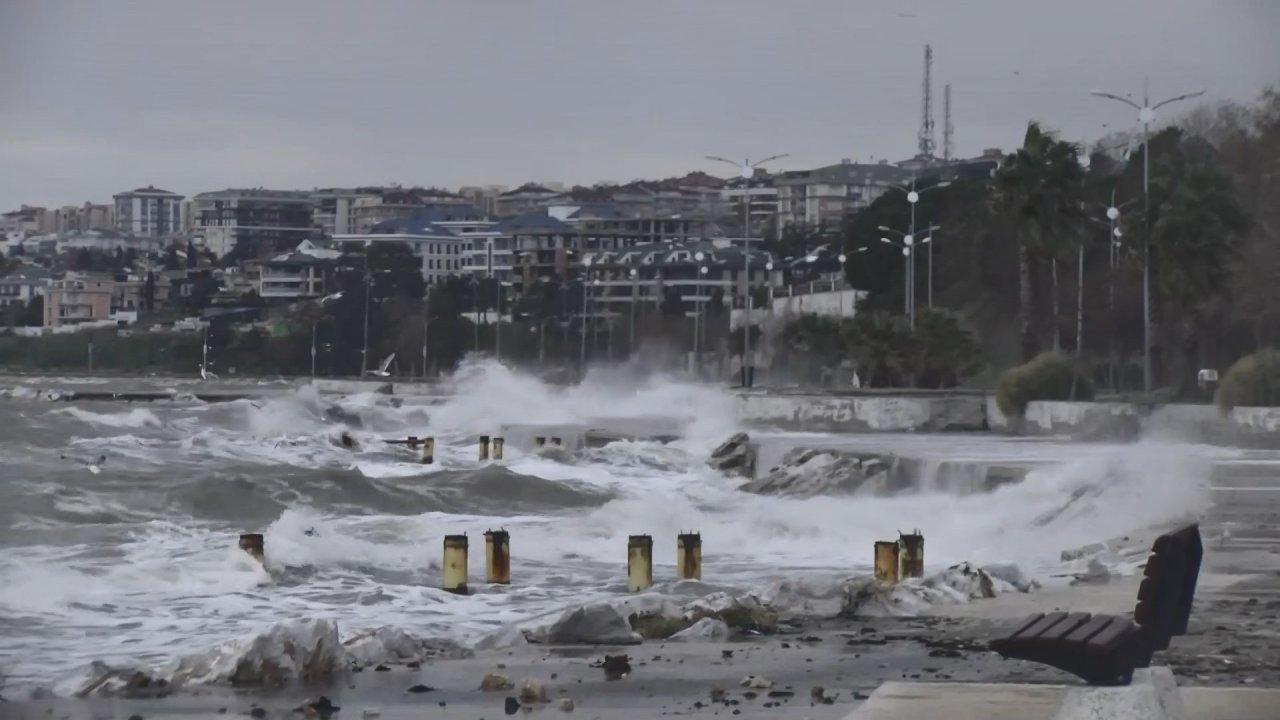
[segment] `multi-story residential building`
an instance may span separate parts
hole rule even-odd
[[[73,273],[60,280],[53,281],[46,292],[44,306],[44,327],[53,327],[105,320],[110,317],[115,283],[110,277]]]
[[[675,243],[702,239],[713,233],[714,224],[700,217],[664,216],[625,217],[610,203],[589,203],[572,205],[553,205],[544,210],[534,211],[503,220],[494,228],[511,242],[497,241],[497,256],[505,258],[504,253],[509,247],[515,271],[513,279],[519,292],[537,281],[564,280],[575,274],[585,252],[618,250],[657,243]]]
[[[884,161],[878,164],[855,163],[847,159],[838,164],[804,171],[784,172],[775,177],[774,183],[777,190],[778,216],[777,230],[779,234],[788,226],[835,229],[840,227],[845,218],[866,207],[879,196],[893,187],[910,181],[912,172]]]
[[[113,206],[104,204],[100,205],[87,202],[83,206],[69,205],[56,209],[54,233],[80,232],[94,230],[115,230]]]
[[[0,309],[17,304],[25,304],[31,301],[36,296],[44,295],[52,282],[52,275],[49,270],[37,265],[25,265],[0,279]]]
[[[313,225],[327,237],[342,234],[351,234],[356,232],[352,206],[358,199],[376,197],[378,193],[376,189],[359,189],[327,188],[313,191]]]
[[[448,206],[470,206],[469,201],[460,195],[436,188],[358,188],[356,192],[361,194],[351,201],[349,230],[351,234],[369,233],[375,225],[390,220],[408,218],[429,207]]]
[[[325,294],[327,285],[331,282],[331,274],[335,264],[334,259],[317,256],[295,250],[291,252],[279,255],[261,263],[257,291],[262,300],[295,300],[317,297]]]
[[[192,229],[204,245],[221,257],[239,248],[237,252],[247,257],[265,255],[292,247],[309,236],[317,233],[312,221],[313,200],[311,192],[256,189],[228,189],[220,191],[201,193],[194,197]]]
[[[113,196],[114,202],[115,228],[121,232],[138,236],[159,237],[177,233],[182,230],[181,211],[183,196],[151,186],[120,193]]]
[[[714,301],[730,307],[739,291],[747,265],[747,254],[743,248],[710,241],[692,241],[683,243],[657,243],[613,251],[589,252],[584,255],[590,262],[581,276],[590,282],[589,300],[594,308],[591,314],[627,312],[632,302],[645,303],[656,307],[665,302],[678,302],[688,315],[696,312],[698,308]],[[771,253],[752,248],[750,252],[750,282],[753,287],[781,287],[783,274]],[[776,263],[773,270],[766,269],[770,263]]]
[[[563,281],[569,277],[570,267],[575,264],[579,237],[575,235],[573,227],[559,218],[547,212],[534,211],[505,219],[496,224],[493,229],[509,240],[512,253],[513,274],[512,280],[516,285],[517,294],[522,293],[538,281],[557,280]]]
[[[507,186],[490,184],[482,186],[464,186],[459,188],[458,194],[472,205],[480,210],[486,217],[496,217],[496,201],[499,195],[507,190]]]
[[[20,209],[0,214],[0,233],[7,235],[11,234],[24,236],[31,235],[40,235],[55,232],[56,226],[56,213],[50,211],[43,207],[22,205]]]
[[[377,224],[368,232],[334,236],[334,246],[351,251],[359,251],[378,243],[405,243],[421,261],[421,271],[426,282],[430,285],[450,276],[456,276],[470,271],[470,261],[473,254],[488,246],[488,242],[498,237],[492,222],[473,206],[448,204],[421,208],[410,217],[390,219]]]
[[[777,216],[779,208],[778,189],[774,184],[775,176],[761,173],[750,180],[735,178],[726,183],[720,192],[723,217],[731,232],[735,237],[760,238],[769,221]],[[748,231],[742,231],[745,202],[749,226]]]
[[[555,198],[561,195],[561,191],[556,190],[533,183],[527,183],[512,190],[501,193],[494,201],[494,215],[500,218],[509,217],[545,208]]]

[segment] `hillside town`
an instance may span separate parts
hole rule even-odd
[[[782,294],[817,280],[842,282],[834,247],[848,218],[888,191],[922,174],[943,178],[989,174],[1003,156],[993,148],[970,160],[918,155],[904,161],[865,163],[845,159],[825,167],[720,178],[699,170],[677,178],[588,187],[549,182],[457,188],[391,187],[321,188],[310,190],[230,189],[183,194],[150,185],[116,193],[110,202],[51,208],[26,205],[0,215],[4,274],[0,279],[0,301],[4,324],[25,335],[116,325],[127,327],[175,309],[186,314],[173,326],[193,328],[212,313],[286,306],[333,293],[335,271],[360,260],[367,248],[388,242],[408,246],[427,286],[452,278],[497,281],[506,303],[528,296],[537,285],[603,281],[603,301],[615,308],[638,302],[658,307],[674,288],[687,315],[710,298],[705,288],[731,289],[741,280],[743,250],[750,246],[753,285]],[[700,278],[695,254],[701,249],[716,260],[715,275]],[[735,293],[723,291],[716,301],[730,303]]]

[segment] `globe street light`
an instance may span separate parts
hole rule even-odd
[[[769,308],[769,314],[771,318],[773,314],[774,296],[774,291],[771,274],[774,268],[774,264],[771,260],[767,261],[765,266],[766,272],[766,287],[768,292]]]
[[[1150,393],[1152,384],[1151,369],[1150,298],[1150,196],[1149,188],[1150,126],[1156,119],[1156,109],[1178,101],[1194,98],[1202,95],[1207,91],[1201,90],[1176,96],[1153,104],[1149,100],[1148,82],[1144,80],[1142,106],[1126,97],[1111,93],[1095,90],[1091,91],[1092,95],[1118,101],[1138,110],[1137,120],[1143,126],[1143,185],[1144,207],[1143,280],[1143,364],[1144,390]]]
[[[926,235],[923,239],[919,239],[913,227],[911,232],[904,232],[885,226],[878,226],[879,231],[897,234],[902,237],[901,245],[883,236],[880,241],[902,248],[906,275],[904,279],[904,315],[908,316],[910,329],[914,330],[915,318],[914,277],[914,265],[915,249],[917,245],[927,245],[931,250],[932,244],[932,233],[941,229],[941,225],[931,225],[923,231]]]
[[[909,234],[913,236],[916,234],[916,206],[923,193],[947,187],[952,183],[948,181],[942,181],[926,188],[917,189],[916,185],[917,179],[913,177],[908,185],[900,186],[892,186],[896,189],[905,192],[910,209]],[[928,248],[927,260],[929,281],[927,298],[928,306],[932,309],[932,246]],[[914,308],[915,303],[914,296],[914,281],[911,285],[910,300],[910,307]],[[912,255],[910,272],[914,278],[914,259]]]
[[[739,174],[743,181],[743,240],[744,264],[741,288],[744,299],[743,307],[746,311],[746,326],[750,325],[751,319],[752,301],[749,282],[750,270],[750,243],[752,239],[750,233],[750,181],[758,167],[770,161],[788,157],[786,153],[771,156],[753,163],[747,158],[740,164],[719,156],[705,156],[710,160],[727,163],[739,167]],[[750,356],[750,332],[743,332],[742,387],[748,387],[751,378],[748,369],[751,365]]]

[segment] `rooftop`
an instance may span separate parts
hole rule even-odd
[[[182,196],[176,193],[161,189],[149,185],[144,188],[138,188],[130,191],[119,193],[113,196],[117,198],[132,195],[168,196],[181,198]]]

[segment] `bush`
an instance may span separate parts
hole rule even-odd
[[[1224,412],[1236,406],[1273,406],[1280,405],[1280,351],[1273,349],[1266,349],[1241,358],[1227,371],[1216,394],[1216,403]]]
[[[999,408],[1007,416],[1021,416],[1029,402],[1039,400],[1072,400],[1073,376],[1075,384],[1075,400],[1093,399],[1093,385],[1086,377],[1075,372],[1071,358],[1059,353],[1047,352],[1041,354],[1024,364],[1005,371],[998,381],[996,397]]]

